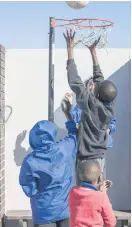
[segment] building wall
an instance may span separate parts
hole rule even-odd
[[[113,149],[108,151],[107,159],[106,163],[107,169],[107,176],[114,182],[113,186],[109,192],[109,196],[112,202],[113,207],[115,207],[115,209],[122,210],[130,210],[131,208],[131,175],[130,177],[131,171],[131,61],[128,61],[126,64],[121,67],[112,75],[109,78],[116,86],[118,90],[118,94],[115,105],[116,109],[117,127],[117,132],[113,135],[114,141],[114,145]]]
[[[12,107],[13,111],[11,116],[6,125],[6,130],[5,134],[6,144],[5,148],[6,152],[5,162],[6,160],[6,210],[30,209],[29,199],[25,196],[20,187],[18,180],[20,168],[23,158],[31,151],[28,144],[28,133],[33,124],[42,119],[47,119],[48,115],[48,50],[43,50],[31,49],[21,50],[9,49],[6,53],[6,104]],[[130,49],[109,49],[107,54],[102,50],[98,51],[98,54],[101,67],[105,77],[115,81],[119,91],[116,103],[117,119],[117,131],[114,137],[114,148],[110,150],[107,160],[108,163],[107,174],[114,183],[113,188],[110,193],[110,197],[115,209],[126,210],[130,209],[130,129],[130,71],[127,65],[128,63],[130,67]],[[59,128],[59,138],[66,133],[64,126],[65,119],[59,107],[61,99],[67,91],[70,91],[67,81],[66,70],[66,50],[61,49],[56,51],[55,56],[55,104],[54,108],[55,112],[55,121]],[[75,58],[79,72],[83,80],[92,75],[92,61],[89,53],[87,49],[77,49],[75,52]]]

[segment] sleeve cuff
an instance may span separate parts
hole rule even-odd
[[[67,62],[67,67],[72,64],[74,64],[74,59],[68,59]]]
[[[93,65],[93,70],[98,71],[100,71],[100,65],[99,64],[97,65]]]
[[[65,123],[66,127],[68,130],[72,128],[76,128],[76,123],[72,120],[70,121],[68,121]]]

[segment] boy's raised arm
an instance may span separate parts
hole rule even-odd
[[[64,99],[64,103],[66,99],[67,101],[65,109],[68,110],[68,111],[70,115],[72,120],[77,124],[79,124],[81,120],[81,114],[82,112],[79,106],[80,105],[75,104],[77,105],[73,105],[73,95],[70,93],[66,93],[62,101],[62,104]]]
[[[60,143],[60,145],[64,146],[67,152],[71,152],[70,151],[72,152],[72,156],[75,157],[77,152],[77,132],[76,123],[72,120],[70,115],[69,110],[64,111],[62,106],[62,111],[63,111],[65,115],[67,120],[66,125],[66,127],[68,131],[68,136],[66,136],[62,139],[61,139],[59,143]]]
[[[81,116],[82,112],[79,106],[77,105],[73,106],[75,105],[71,105],[70,114],[70,115],[72,119],[72,121],[73,119],[75,123],[78,124],[79,124],[81,120]]]
[[[76,45],[74,39],[75,35],[75,31],[72,35],[72,31],[71,29],[69,33],[67,30],[67,35],[64,34],[65,40],[66,38],[67,48],[68,57],[67,66],[67,73],[69,85],[72,90],[76,95],[76,100],[78,105],[82,108],[83,108],[86,101],[85,99],[88,94],[85,94],[89,92],[88,91],[85,87],[85,86],[83,82],[78,74],[77,68],[74,61],[73,53],[73,49],[75,45]]]

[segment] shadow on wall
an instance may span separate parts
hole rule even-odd
[[[113,182],[113,186],[108,193],[114,209],[121,210],[130,210],[131,208],[131,179],[130,175],[131,167],[131,161],[130,163],[131,157],[131,127],[131,119],[130,115],[131,111],[131,100],[130,93],[131,89],[130,85],[131,83],[130,79],[131,73],[131,61],[129,61],[113,74],[109,78],[116,86],[118,90],[118,95],[115,104],[117,123],[117,128],[116,133],[113,134],[114,141],[114,145],[113,148],[108,151],[107,159],[106,164],[107,178],[112,180]]]
[[[20,134],[19,133],[16,139],[15,148],[13,152],[14,152],[14,160],[17,166],[21,166],[24,159],[28,154],[32,152],[32,149],[29,147],[27,150],[26,148],[22,146],[22,142],[23,142],[26,136],[27,132],[27,130],[22,131]],[[54,116],[55,118],[55,123],[57,124],[58,128],[58,133],[56,139],[56,141],[58,141],[62,138],[67,135],[67,130],[64,128],[59,127],[59,125],[60,125],[64,124],[65,120],[65,117],[61,110],[60,106],[55,112]]]
[[[22,146],[22,142],[23,142],[26,136],[27,132],[27,130],[22,131],[19,135],[18,135],[16,139],[15,148],[13,152],[14,152],[14,160],[17,166],[21,166],[22,163],[24,158],[30,153],[32,152],[32,149],[30,147],[27,149]],[[67,131],[65,127],[65,126],[64,122],[65,124],[66,119],[61,109],[61,107],[60,107],[56,109],[54,113],[54,121],[58,127],[58,133],[56,139],[56,141],[60,141],[59,140],[67,135]],[[75,103],[75,97],[73,94],[73,103]]]
[[[32,149],[30,147],[27,149],[22,146],[22,142],[23,142],[26,136],[27,132],[27,130],[24,130],[23,132],[18,135],[16,139],[15,148],[13,152],[14,152],[14,160],[17,166],[21,166],[22,163],[24,158],[30,153],[31,153]]]
[[[66,120],[66,119],[61,109],[61,107],[60,107],[56,109],[54,113],[54,121],[58,127],[58,133],[56,139],[56,141],[60,141],[59,140],[67,135],[67,130],[65,128],[65,124],[64,124]]]

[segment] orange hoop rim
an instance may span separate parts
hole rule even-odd
[[[55,21],[59,21],[68,22],[70,23],[62,24],[63,25],[59,24],[61,25],[55,25],[55,27],[64,27],[69,25],[73,25],[75,26],[83,29],[84,28],[94,28],[92,27],[97,28],[99,28],[110,27],[114,25],[115,24],[111,21],[106,19],[94,18],[77,18],[73,19],[55,19]],[[107,23],[109,24],[99,25],[93,25],[95,26],[89,25],[81,25],[79,24],[85,21],[98,21]]]

